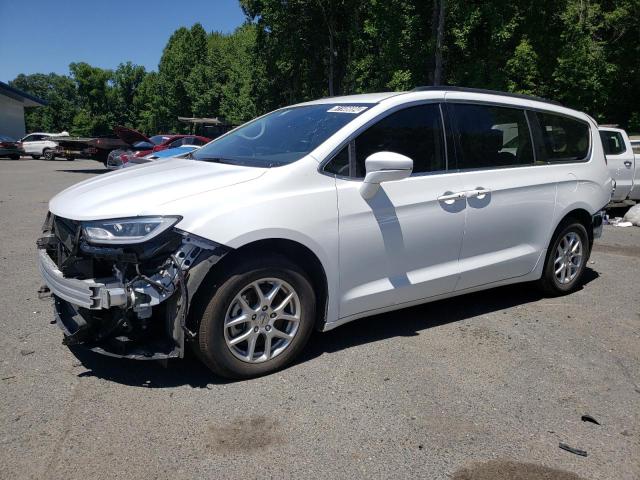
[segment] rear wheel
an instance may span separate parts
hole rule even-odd
[[[19,160],[21,158],[20,155],[12,155],[8,157],[11,159],[14,160]]]
[[[48,161],[56,159],[55,158],[55,152],[51,149],[46,149],[43,151],[43,155],[44,159]]]
[[[558,230],[551,244],[550,249],[547,254],[544,271],[540,283],[542,289],[548,294],[554,296],[563,295],[574,291],[579,283],[584,271],[590,252],[590,246],[588,234],[584,225],[572,219]]]
[[[315,295],[310,281],[302,270],[284,257],[274,256],[250,259],[239,264],[217,283],[218,287],[208,298],[204,299],[198,335],[197,353],[207,366],[218,375],[230,378],[249,378],[273,372],[291,363],[303,349],[312,331],[315,317]]]

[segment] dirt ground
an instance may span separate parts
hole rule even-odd
[[[324,334],[315,334],[302,358],[289,369],[254,381],[227,382],[215,377],[195,360],[171,361],[166,368],[157,363],[124,361],[62,347],[62,334],[52,322],[51,302],[38,300],[36,292],[41,283],[35,263],[35,243],[51,197],[66,186],[103,172],[101,164],[91,161],[23,161],[0,160],[0,478],[130,479],[259,478],[416,478],[470,480],[535,479],[640,479],[640,228],[607,227],[595,247],[581,290],[563,298],[543,298],[529,285],[506,287],[363,319]],[[558,448],[559,442],[587,451],[586,458]],[[588,413],[599,425],[580,418]]]

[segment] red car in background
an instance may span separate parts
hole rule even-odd
[[[112,169],[118,169],[128,162],[130,158],[139,157],[143,157],[154,152],[177,147],[183,145],[195,145],[200,146],[210,142],[210,138],[189,134],[163,134],[147,137],[138,131],[124,127],[115,127],[114,131],[118,136],[121,139],[131,147],[114,150],[109,154],[106,164],[107,168]]]

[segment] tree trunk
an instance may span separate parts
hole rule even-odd
[[[328,81],[329,95],[330,97],[334,96],[334,40],[333,35],[331,29],[329,29],[329,77]]]
[[[435,57],[435,62],[433,80],[433,85],[437,86],[441,85],[443,76],[443,65],[442,52],[444,37],[445,18],[446,0],[434,0],[434,12],[435,14],[436,4],[438,4],[438,18],[436,38]]]

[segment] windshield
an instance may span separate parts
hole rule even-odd
[[[313,150],[328,138],[371,106],[370,104],[319,104],[281,109],[244,125],[232,132],[211,142],[192,154],[194,160],[211,161],[268,168],[287,164],[297,161]]]

